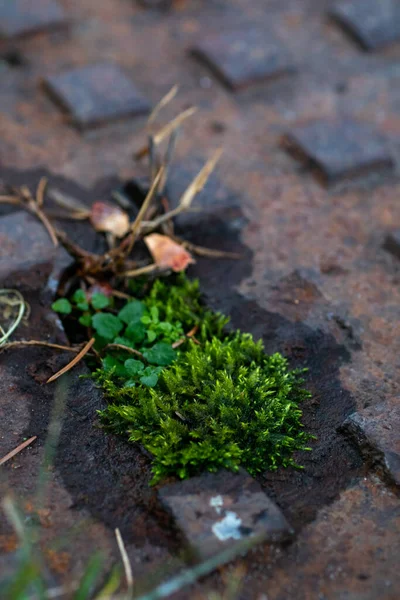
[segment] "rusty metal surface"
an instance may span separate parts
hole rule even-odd
[[[225,146],[216,186],[225,208],[206,208],[210,219],[197,226],[193,216],[185,224],[194,242],[244,253],[243,261],[199,261],[192,273],[200,277],[210,305],[231,314],[232,324],[263,338],[267,351],[284,351],[293,365],[310,367],[306,382],[314,397],[304,408],[305,426],[318,436],[311,453],[300,458],[305,470],[266,473],[258,482],[296,530],[297,541],[286,549],[261,548],[246,560],[245,598],[286,598],[288,593],[307,598],[392,600],[399,578],[394,549],[399,546],[398,493],[371,476],[374,461],[363,462],[357,445],[340,428],[350,414],[375,406],[398,394],[400,343],[400,263],[397,252],[387,251],[385,241],[398,230],[400,221],[399,185],[400,127],[400,45],[391,41],[382,50],[363,53],[329,16],[335,3],[329,0],[242,1],[185,1],[172,11],[145,10],[136,3],[115,0],[60,1],[70,25],[69,29],[52,29],[21,39],[16,37],[0,42],[0,58],[17,51],[20,61],[0,60],[0,176],[13,185],[28,184],[34,190],[41,175],[47,174],[54,186],[86,202],[110,198],[111,190],[147,173],[145,167],[132,162],[132,153],[143,144],[142,117],[129,118],[86,131],[77,131],[45,92],[42,82],[70,70],[104,62],[116,63],[152,106],[177,82],[182,87],[175,103],[165,109],[166,120],[193,103],[202,109],[184,128],[175,163],[175,188],[184,185],[177,169],[187,169],[192,156],[204,160],[216,146]],[[120,447],[114,439],[93,434],[93,421],[72,400],[61,458],[55,473],[59,486],[73,499],[60,521],[71,522],[76,506],[96,521],[100,539],[108,549],[113,527],[119,523],[138,574],[170,560],[178,552],[179,536],[148,489],[149,465],[140,453],[129,450],[119,462]],[[292,158],[281,145],[282,136],[320,120],[333,124],[344,118],[359,122],[385,138],[395,167],[390,174],[347,180],[341,188],[325,188],[309,169]],[[296,74],[252,84],[239,92],[230,93],[212,72],[193,58],[190,50],[207,37],[223,31],[253,27],[272,32],[284,51],[295,58]],[[25,351],[18,356],[7,354],[7,369],[13,369],[14,380],[4,379],[4,385],[15,385],[15,374],[26,401],[10,405],[27,412],[6,431],[5,452],[16,444],[14,432],[43,436],[29,456],[42,447],[48,421],[48,406],[53,393],[41,384],[57,368],[46,364],[50,356]],[[20,458],[6,467],[13,487],[29,493],[35,482],[36,471]],[[118,514],[118,497],[107,498],[107,482],[121,479],[132,493]],[[109,481],[100,466],[93,477],[99,487],[81,491],[95,462],[96,447],[115,477]],[[43,329],[44,314],[34,312],[32,329],[20,334],[54,334],[54,323]],[[189,598],[221,583],[218,575],[182,595]],[[94,248],[80,223],[70,234]],[[332,149],[341,156],[343,140],[336,134]],[[78,436],[91,436],[89,445],[79,448]],[[395,431],[386,449],[393,452],[398,440]],[[23,370],[28,360],[32,362],[33,375]],[[135,465],[133,487],[129,460]]]

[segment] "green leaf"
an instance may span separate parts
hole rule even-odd
[[[52,304],[52,309],[56,312],[62,314],[70,314],[72,310],[72,306],[70,302],[65,298],[60,298]]]
[[[145,358],[149,363],[162,366],[168,366],[173,362],[176,357],[176,353],[172,347],[168,344],[161,342],[156,344],[152,347],[144,352],[143,354]]]
[[[150,308],[150,312],[153,322],[158,322],[159,320],[159,311],[157,307],[158,306],[153,306]]]
[[[118,359],[111,355],[106,354],[102,361],[103,368],[107,372],[113,371],[116,376],[120,377],[127,377],[127,372],[124,366]]]
[[[125,368],[129,375],[130,376],[135,376],[144,371],[144,365],[141,361],[134,359],[127,359],[124,364]]]
[[[85,293],[83,289],[80,289],[76,290],[72,297],[73,302],[75,302],[78,309],[82,311],[87,311],[89,308],[89,304]]]
[[[128,325],[133,322],[139,322],[144,312],[145,308],[143,303],[137,300],[134,300],[127,303],[120,311],[118,315],[119,319]]]
[[[128,347],[129,348],[134,348],[134,345],[132,341],[125,337],[119,336],[117,336],[113,341],[113,343],[120,344]]]
[[[109,341],[111,341],[119,334],[123,327],[123,325],[119,319],[115,316],[109,313],[96,313],[92,319],[93,327],[101,337]]]
[[[148,387],[155,387],[158,381],[158,376],[157,372],[153,372],[149,374],[141,376],[140,378],[140,382],[144,385]]]
[[[110,304],[110,298],[108,297],[104,294],[100,292],[96,292],[92,295],[91,299],[91,303],[94,309],[97,310],[101,310],[109,306]]]
[[[146,333],[144,325],[140,322],[131,322],[128,326],[125,331],[125,336],[132,340],[133,342],[138,343],[142,342],[144,338]]]
[[[124,387],[127,388],[132,388],[136,387],[137,382],[133,379],[128,379],[128,380],[124,382]]]
[[[86,294],[85,294],[84,290],[80,289],[77,289],[73,295],[72,298],[73,302],[78,303],[86,302],[87,300]]]
[[[86,327],[90,327],[92,322],[92,318],[90,314],[88,313],[84,313],[79,319],[79,323],[84,326]]]
[[[154,341],[156,339],[157,335],[155,331],[151,330],[147,330],[147,334],[148,340],[150,343]]]

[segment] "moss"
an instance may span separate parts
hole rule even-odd
[[[105,392],[110,402],[106,410],[100,414],[104,425],[115,432],[128,436],[129,440],[140,444],[153,455],[153,484],[170,475],[186,478],[204,471],[215,471],[222,467],[235,470],[242,464],[252,475],[282,466],[296,465],[293,456],[294,451],[306,449],[306,444],[310,437],[302,428],[299,404],[310,395],[304,388],[300,372],[289,371],[287,360],[280,354],[266,355],[261,342],[255,342],[251,335],[239,332],[228,334],[224,330],[227,319],[206,309],[201,301],[198,284],[181,277],[175,286],[158,280],[144,301],[148,310],[157,307],[160,319],[167,322],[180,322],[186,332],[197,324],[199,344],[189,339],[178,353],[172,365],[158,370],[158,384],[152,387],[140,384],[133,387],[113,371],[97,370],[94,376]]]

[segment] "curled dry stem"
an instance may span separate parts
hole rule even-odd
[[[3,304],[10,307],[17,307],[18,309],[17,315],[6,331],[1,326],[0,348],[4,346],[12,334],[17,328],[21,322],[23,318],[26,311],[27,306],[24,299],[22,295],[18,290],[8,289],[0,289],[0,305]],[[16,296],[13,300],[12,296]]]

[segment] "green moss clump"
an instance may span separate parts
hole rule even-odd
[[[168,322],[178,321],[182,324],[185,331],[187,332],[197,325],[199,329],[195,336],[202,342],[215,336],[219,338],[223,336],[224,327],[230,320],[220,313],[216,313],[206,308],[201,298],[198,280],[189,280],[184,274],[180,274],[176,279],[174,285],[165,280],[160,279],[156,280],[150,292],[143,300],[149,311],[154,305],[158,309],[161,320]]]
[[[188,340],[173,363],[160,371],[156,387],[142,385],[131,387],[112,371],[98,370],[95,377],[108,396],[111,404],[100,414],[104,425],[114,431],[128,436],[130,441],[139,443],[153,455],[153,484],[170,475],[186,478],[204,471],[215,471],[221,468],[235,470],[242,464],[252,475],[281,466],[297,466],[293,458],[293,451],[306,449],[306,443],[312,437],[304,431],[301,422],[300,402],[311,395],[304,388],[300,372],[288,370],[287,360],[279,354],[266,355],[261,341],[256,343],[251,335],[239,332],[227,334],[222,330],[227,319],[206,309],[201,302],[197,283],[181,278],[178,285],[173,286],[158,280],[144,301],[149,309],[157,305],[161,320],[182,322],[185,331],[198,324],[200,345]]]

